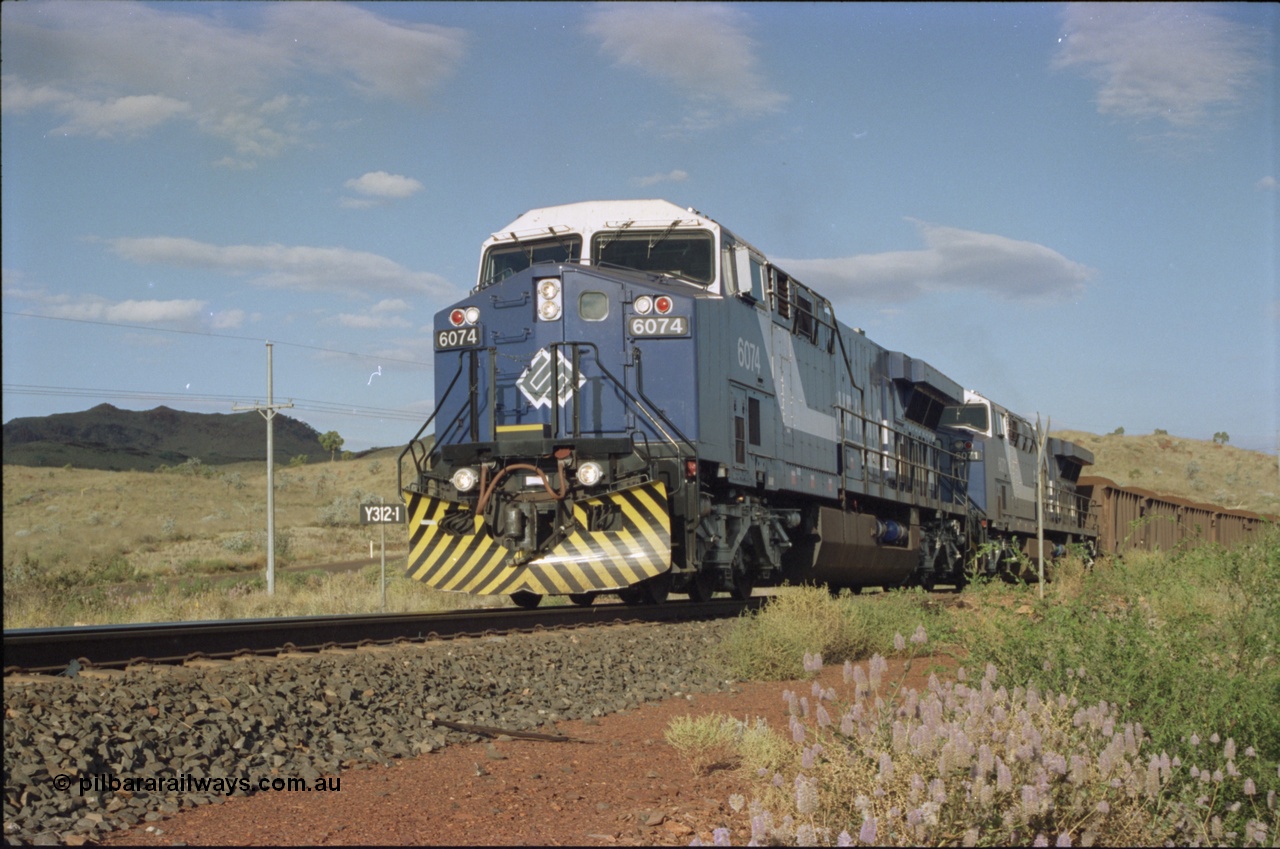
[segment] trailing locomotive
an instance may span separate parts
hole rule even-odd
[[[526,607],[553,593],[587,605],[598,593],[615,592],[630,603],[662,601],[673,590],[701,600],[720,590],[745,598],[754,586],[791,581],[842,587],[961,584],[969,558],[981,552],[992,571],[1036,535],[1035,449],[1028,423],[916,358],[883,348],[836,319],[829,301],[776,266],[760,251],[707,216],[660,200],[584,202],[529,211],[483,243],[478,284],[467,297],[434,316],[436,409],[401,455],[401,487],[410,518],[409,575],[439,589],[486,595],[507,594]],[[1074,484],[1093,456],[1071,443],[1051,439],[1045,531],[1051,547],[1092,538],[1087,505]]]

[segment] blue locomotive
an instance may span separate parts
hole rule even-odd
[[[758,585],[810,582],[842,587],[960,584],[975,554],[993,571],[1036,537],[1035,444],[1028,422],[957,383],[924,361],[883,348],[836,319],[829,301],[769,261],[761,251],[701,213],[659,200],[584,202],[531,210],[483,242],[478,284],[467,297],[434,316],[435,410],[401,455],[401,486],[410,521],[409,575],[441,590],[510,597],[529,607],[546,595],[567,595],[579,605],[611,591],[631,603],[663,601],[672,590],[701,600],[720,590],[745,598]],[[1074,482],[1093,456],[1074,444],[1050,439],[1045,538],[1055,547],[1092,538],[1088,502],[1077,495]]]

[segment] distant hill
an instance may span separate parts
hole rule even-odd
[[[266,459],[266,422],[259,413],[205,414],[179,411],[163,406],[147,411],[122,410],[105,403],[82,412],[15,419],[3,425],[3,463],[8,465],[43,466],[112,470],[152,470],[162,465],[180,465],[191,457],[211,465]],[[276,461],[283,464],[302,453],[315,460],[328,459],[318,440],[320,434],[307,423],[281,415],[275,416],[273,438]]]
[[[1133,486],[1198,502],[1274,515],[1280,513],[1280,475],[1276,456],[1208,441],[1176,437],[1167,434],[1133,435],[1110,434],[1102,436],[1082,432],[1062,431],[1052,435],[1076,442],[1094,452],[1095,464],[1085,469],[1084,474],[1108,478],[1123,486]]]

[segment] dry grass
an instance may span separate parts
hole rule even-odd
[[[31,610],[51,619],[26,624],[70,624],[74,620],[124,616],[118,596],[132,598],[151,591],[142,583],[203,580],[234,575],[241,583],[261,575],[265,563],[266,471],[262,463],[246,463],[212,467],[190,464],[165,472],[115,471],[5,466],[3,476],[3,558],[7,596],[5,627],[15,621],[10,612],[26,587],[37,598]],[[379,498],[396,504],[396,460],[399,449],[390,449],[358,459],[276,468],[277,565],[284,567],[368,558],[371,541],[377,546],[378,528],[357,524],[357,504]],[[1120,482],[1259,512],[1280,513],[1280,489],[1274,457],[1208,442],[1159,436],[1097,436],[1064,432],[1095,452],[1098,461],[1090,471]],[[388,571],[399,573],[406,545],[403,528],[387,527]],[[56,612],[63,598],[92,588],[102,609]],[[160,607],[134,614],[180,618],[190,613],[190,605],[171,598]]]
[[[262,463],[206,467],[194,473],[57,469],[5,466],[3,478],[3,546],[5,566],[30,561],[47,570],[67,566],[82,569],[96,563],[104,566],[121,556],[144,578],[223,572],[234,566],[255,570],[265,559],[263,544],[266,520],[266,471]],[[364,459],[276,469],[276,528],[285,550],[278,543],[277,557],[295,565],[368,557],[369,541],[378,542],[377,528],[358,526],[356,504],[364,498],[397,503],[394,451]],[[403,532],[388,528],[388,548],[404,551]],[[325,524],[331,518],[343,519],[345,524]]]
[[[1108,477],[1123,486],[1134,486],[1211,504],[1269,514],[1280,514],[1280,469],[1275,456],[1203,440],[1185,439],[1164,434],[1099,436],[1080,432],[1062,431],[1052,435],[1080,443],[1095,454],[1095,466],[1086,469],[1084,473]]]

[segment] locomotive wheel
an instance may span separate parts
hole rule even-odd
[[[730,596],[736,600],[745,601],[751,597],[753,588],[753,581],[748,571],[743,553],[743,546],[740,546],[734,554],[731,567],[730,588]]]
[[[644,603],[645,599],[645,594],[642,588],[638,586],[632,586],[618,591],[618,596],[623,603],[629,606],[635,606]]]
[[[662,604],[667,600],[673,581],[672,573],[667,571],[644,582],[640,585],[644,594],[644,603],[653,604]]]
[[[533,609],[539,606],[542,599],[542,595],[525,590],[521,590],[510,595],[512,602],[523,609]]]
[[[574,605],[583,607],[590,606],[593,602],[595,597],[595,593],[571,593],[568,598]]]
[[[698,602],[710,601],[715,591],[717,579],[707,571],[701,569],[689,579],[688,592],[691,601]]]

